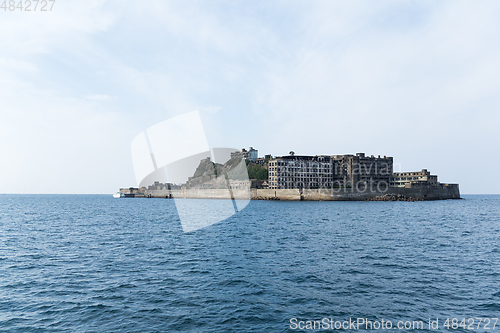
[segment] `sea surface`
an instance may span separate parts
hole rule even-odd
[[[253,201],[239,213],[215,225],[189,233],[183,233],[173,199],[113,199],[111,195],[0,195],[0,331],[11,332],[295,332],[290,319],[305,322],[327,318],[337,322],[364,318],[374,321],[424,321],[426,326],[422,331],[447,331],[443,326],[445,318],[500,318],[500,195],[466,195],[463,200],[423,202],[309,202]],[[439,319],[439,330],[428,330],[428,319]],[[482,326],[472,331],[500,332],[500,322],[494,329],[485,330]],[[473,330],[458,328],[454,332]]]

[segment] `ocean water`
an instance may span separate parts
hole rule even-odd
[[[241,212],[215,225],[190,233],[183,233],[173,201],[164,199],[114,199],[109,195],[0,195],[0,331],[13,332],[295,332],[290,321],[293,317],[300,321],[330,319],[341,321],[362,318],[378,321],[422,321],[426,323],[423,331],[447,331],[443,326],[445,318],[498,318],[500,314],[500,196],[465,196],[464,200],[424,202],[301,202],[253,201]],[[439,330],[428,330],[428,318],[439,319]],[[482,326],[473,331],[500,331],[498,322],[495,329],[485,330]],[[472,331],[459,327],[456,331]]]

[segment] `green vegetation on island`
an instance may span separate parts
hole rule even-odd
[[[266,169],[264,165],[257,164],[253,162],[247,161],[247,170],[249,179],[266,180],[268,179],[268,172],[267,167]]]

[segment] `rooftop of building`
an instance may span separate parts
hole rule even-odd
[[[319,158],[319,157],[328,158],[338,159],[343,158],[350,158],[355,157],[369,159],[393,159],[393,157],[383,156],[382,158],[379,154],[376,158],[374,155],[368,156],[365,155],[365,153],[356,153],[356,155],[349,154],[339,155],[297,155],[292,151],[290,151],[289,155],[277,156],[273,157],[273,159],[303,159],[303,160]]]

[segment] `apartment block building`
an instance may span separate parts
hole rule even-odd
[[[363,153],[359,153],[355,155],[340,155],[326,156],[322,155],[314,156],[299,156],[290,151],[290,156],[275,157],[269,161],[269,188],[274,189],[282,189],[303,188],[310,189],[340,187],[362,187],[376,185],[383,182],[388,186],[392,179],[393,163],[393,157],[381,157],[367,156]]]
[[[254,147],[250,147],[248,151],[244,148],[243,147],[241,151],[237,151],[230,154],[231,158],[242,158],[247,159],[250,161],[255,162],[258,158],[258,150],[253,148]]]
[[[396,187],[407,187],[430,186],[437,186],[438,182],[438,175],[432,175],[427,169],[423,169],[418,172],[398,172],[393,173],[393,178],[389,186]]]
[[[268,186],[272,189],[310,188],[320,188],[333,186],[333,165],[331,156],[297,156],[292,153],[288,156],[277,157],[269,160],[268,171]]]

